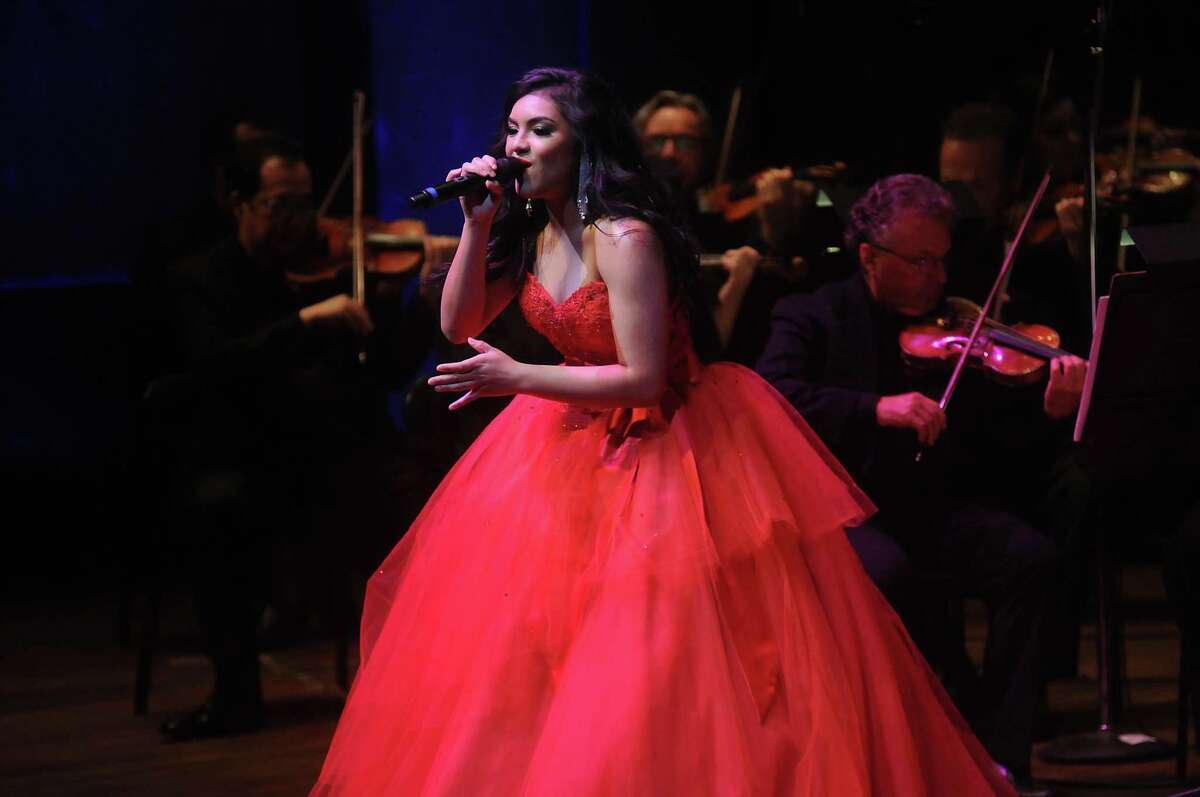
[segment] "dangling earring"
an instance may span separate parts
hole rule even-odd
[[[527,198],[525,205],[525,212],[528,217],[532,218],[533,214],[533,209],[532,200]]]
[[[578,212],[582,222],[587,222],[589,201],[588,194],[592,173],[592,166],[591,161],[586,152],[581,158],[579,170],[577,197],[576,203]]]

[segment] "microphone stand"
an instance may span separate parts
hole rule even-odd
[[[1041,758],[1049,763],[1071,764],[1121,763],[1171,758],[1176,747],[1147,734],[1140,728],[1123,724],[1121,716],[1125,703],[1125,684],[1123,635],[1116,622],[1115,601],[1119,593],[1119,564],[1112,558],[1107,530],[1101,521],[1096,534],[1095,569],[1097,597],[1097,683],[1099,707],[1099,727],[1094,731],[1059,737],[1041,749]],[[1090,210],[1088,221],[1091,317],[1094,336],[1095,332],[1097,301],[1097,259],[1096,141],[1102,101],[1107,26],[1116,0],[1099,0],[1091,26],[1093,37],[1088,47],[1096,64],[1088,133],[1087,203]]]
[[[1089,114],[1088,137],[1087,203],[1089,210],[1088,224],[1090,291],[1090,311],[1092,330],[1094,336],[1098,302],[1097,291],[1097,183],[1096,146],[1097,132],[1100,122],[1100,111],[1103,100],[1103,86],[1108,17],[1111,13],[1115,0],[1101,0],[1097,3],[1095,18],[1091,21],[1093,38],[1088,48],[1096,64],[1091,107]]]

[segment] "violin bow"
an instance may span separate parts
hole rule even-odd
[[[732,95],[717,166],[715,185],[720,185],[724,182],[728,167],[728,162],[732,148],[734,135],[740,108],[743,86],[739,83],[735,88]]]
[[[329,207],[353,167],[353,144],[352,144],[320,204],[316,214],[318,218],[324,218],[328,213]],[[365,120],[363,124],[363,136],[369,136],[373,128],[374,117]]]
[[[1023,187],[1027,165],[1038,134],[1049,95],[1054,63],[1055,52],[1052,47],[1047,54],[1026,142],[1017,170],[1015,181],[1016,190],[1021,190]],[[1000,296],[995,303],[991,316],[996,321],[1000,320],[1003,307],[1007,297],[1008,283],[1007,278],[1000,288]],[[1011,247],[1011,243],[1006,239],[1005,243]]]
[[[768,68],[772,48],[768,47],[764,51],[757,65],[756,73],[752,76],[745,75],[735,87],[732,94],[725,127],[723,133],[721,149],[719,153],[714,185],[721,185],[726,181],[735,138],[737,132],[743,97],[748,83],[752,102],[757,96],[768,73]]]
[[[1050,181],[1050,173],[1047,169],[1027,209],[1021,224],[1005,256],[1000,272],[974,321],[970,335],[960,354],[950,378],[939,402],[939,406],[944,412],[948,406],[959,382],[970,353],[974,349],[981,330],[996,299],[1001,287],[1006,281],[1012,266],[1015,254],[1037,207],[1045,194]],[[921,462],[924,451],[917,452],[916,461]]]
[[[1017,168],[1017,172],[1015,180],[1016,190],[1021,190],[1023,186],[1027,165],[1039,131],[1050,89],[1055,55],[1055,51],[1052,47],[1048,52],[1044,64],[1042,76],[1024,149]]]
[[[366,298],[365,283],[365,256],[363,226],[363,126],[365,106],[365,94],[361,90],[354,93],[353,102],[353,205],[352,228],[352,257],[353,279],[352,298],[361,305],[365,305]],[[359,348],[358,357],[359,363],[365,363],[367,359],[366,348]]]

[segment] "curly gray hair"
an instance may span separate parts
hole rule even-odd
[[[852,251],[856,251],[861,242],[879,243],[887,234],[899,214],[906,211],[920,213],[943,221],[948,225],[953,222],[955,211],[953,199],[945,189],[929,178],[914,174],[900,174],[881,179],[872,185],[865,195],[852,206],[845,233],[845,242]]]

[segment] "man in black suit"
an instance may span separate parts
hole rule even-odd
[[[324,531],[338,534],[338,540],[323,540],[320,564],[334,574],[349,566],[358,550],[382,543],[372,538],[400,530],[402,442],[390,414],[389,391],[402,386],[430,348],[434,326],[419,301],[405,305],[403,288],[370,274],[365,306],[347,296],[349,273],[316,284],[289,280],[317,255],[311,175],[297,147],[274,137],[243,146],[229,169],[230,204],[237,224],[235,234],[204,253],[184,260],[172,272],[169,312],[180,348],[182,371],[163,384],[186,409],[171,436],[177,465],[171,476],[174,513],[172,527],[192,573],[199,616],[214,669],[214,694],[204,706],[169,720],[161,729],[169,739],[188,740],[256,729],[264,721],[258,657],[258,628],[270,592],[272,551],[280,542],[304,540]],[[380,550],[363,550],[374,561]],[[360,365],[359,351],[370,353]]]
[[[919,622],[930,615],[916,586],[917,571],[945,573],[955,594],[978,594],[988,606],[990,622],[977,705],[962,705],[991,754],[1024,786],[1028,786],[1041,626],[1058,556],[1053,542],[1010,508],[948,495],[964,436],[954,432],[978,432],[970,414],[945,413],[932,397],[940,394],[945,377],[907,368],[897,340],[905,324],[937,307],[942,297],[954,209],[950,196],[930,179],[902,174],[877,182],[852,208],[846,236],[849,249],[858,255],[861,271],[810,294],[786,297],[774,309],[771,336],[757,368],[800,412],[877,504],[881,512],[848,534],[864,566],[931,658],[939,632]],[[1077,409],[1086,364],[1074,357],[1051,362],[1049,381],[1034,407],[1040,415],[1066,419]],[[987,420],[1019,429],[1024,421],[1014,416]],[[971,380],[966,380],[957,401],[970,401]],[[914,459],[921,448],[927,450],[919,465]]]

